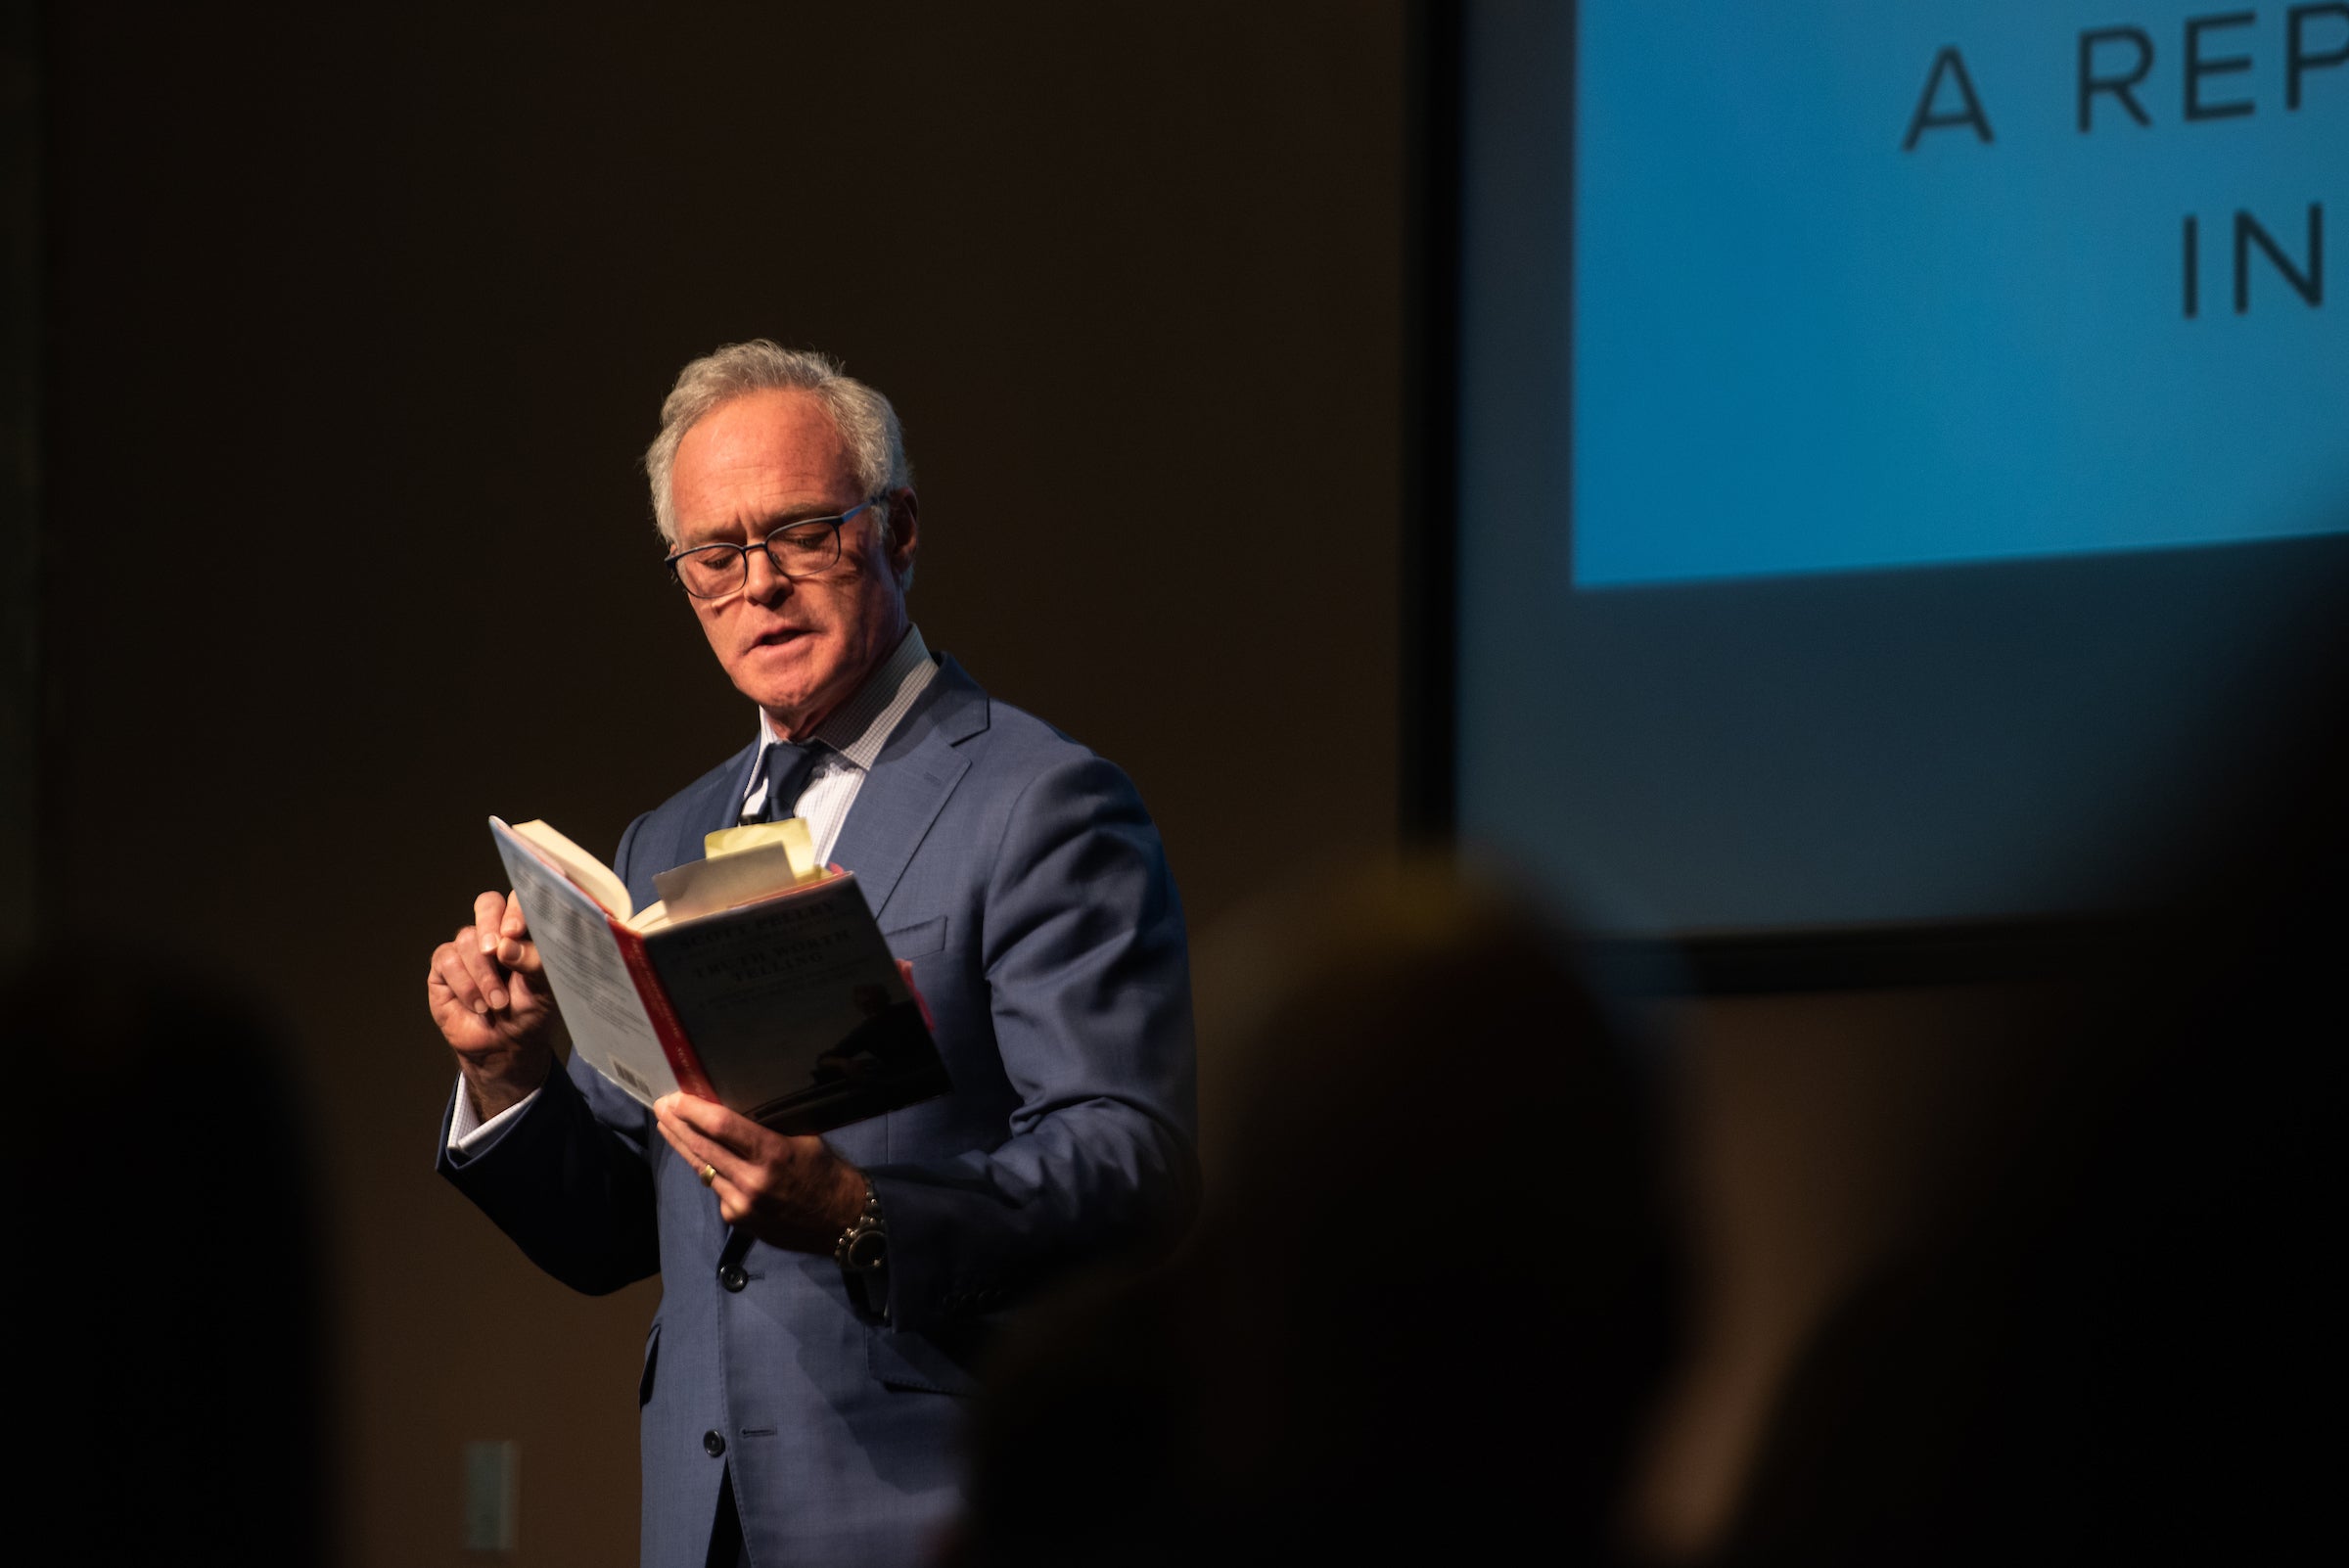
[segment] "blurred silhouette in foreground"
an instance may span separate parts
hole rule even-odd
[[[2303,667],[2314,674],[2270,701],[2295,707],[2287,738],[2210,796],[2207,840],[2148,873],[2142,922],[2077,979],[2079,1021],[2041,1096],[1980,1159],[1995,1171],[1988,1197],[1921,1237],[1828,1315],[1794,1371],[1718,1562],[1740,1567],[2288,1560],[2331,1533],[2334,1442],[2319,1436],[2340,1407],[2342,1296],[2329,1258],[2340,1231],[2339,1171],[2349,899],[2349,643],[2337,642]]]
[[[1604,1557],[1627,1453],[1674,1341],[1678,1270],[1665,1222],[1653,1110],[1639,1070],[1555,937],[1509,900],[1433,865],[1354,880],[1258,917],[1250,949],[1263,981],[1201,1057],[1225,1073],[1207,1086],[1208,1204],[1189,1244],[1148,1273],[1097,1276],[1039,1307],[1007,1343],[972,1430],[968,1516],[946,1554],[956,1564],[1195,1563],[1235,1551],[1335,1561],[1424,1552],[1432,1561],[1518,1554],[1529,1542],[1553,1561]]]
[[[328,1555],[320,1267],[312,1175],[279,1050],[245,1007],[123,956],[112,943],[90,939],[64,955],[30,960],[0,982],[0,1004],[23,1111],[5,1157],[21,1418],[34,1441],[14,1463],[21,1532],[58,1544],[35,1558],[141,1563],[233,1562],[262,1568],[322,1563]]]

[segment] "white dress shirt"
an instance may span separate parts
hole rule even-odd
[[[807,737],[827,744],[793,808],[807,823],[818,862],[827,862],[866,774],[904,716],[938,672],[917,627],[909,626],[897,648],[867,681]],[[481,1121],[460,1078],[448,1138],[449,1150],[467,1156],[485,1144],[536,1098],[536,1091],[486,1121]],[[780,739],[764,710],[759,710],[760,747],[743,781],[738,818],[757,820],[763,810],[766,785],[760,766],[766,748]]]

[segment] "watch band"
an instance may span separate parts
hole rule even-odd
[[[876,1272],[886,1267],[886,1222],[882,1215],[878,1195],[870,1178],[865,1177],[865,1205],[857,1219],[841,1233],[835,1247],[835,1261],[844,1271],[852,1275]]]

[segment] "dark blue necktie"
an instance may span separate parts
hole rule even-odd
[[[820,758],[829,749],[821,740],[800,743],[781,741],[770,743],[762,753],[760,767],[767,783],[762,808],[755,814],[745,811],[741,821],[781,821],[794,815],[797,803]]]

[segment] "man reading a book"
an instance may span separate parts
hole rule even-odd
[[[949,657],[932,654],[905,613],[921,524],[896,415],[886,399],[820,357],[758,342],[731,346],[684,368],[646,458],[665,564],[733,684],[757,707],[756,741],[628,826],[611,864],[641,907],[656,873],[700,856],[705,834],[748,822],[804,818],[819,858],[854,873],[886,938],[928,1002],[952,1093],[818,1136],[789,1137],[712,1102],[671,1094],[648,1110],[574,1056],[568,1065],[525,908],[493,892],[431,960],[427,999],[461,1078],[442,1120],[440,1170],[546,1269],[575,1288],[602,1293],[660,1271],[665,1289],[641,1368],[644,1562],[913,1561],[952,1509],[955,1408],[990,1318],[1067,1266],[1166,1240],[1188,1214],[1196,1187],[1188,961],[1179,907],[1155,828],[1122,772],[1025,714],[995,702]]]

